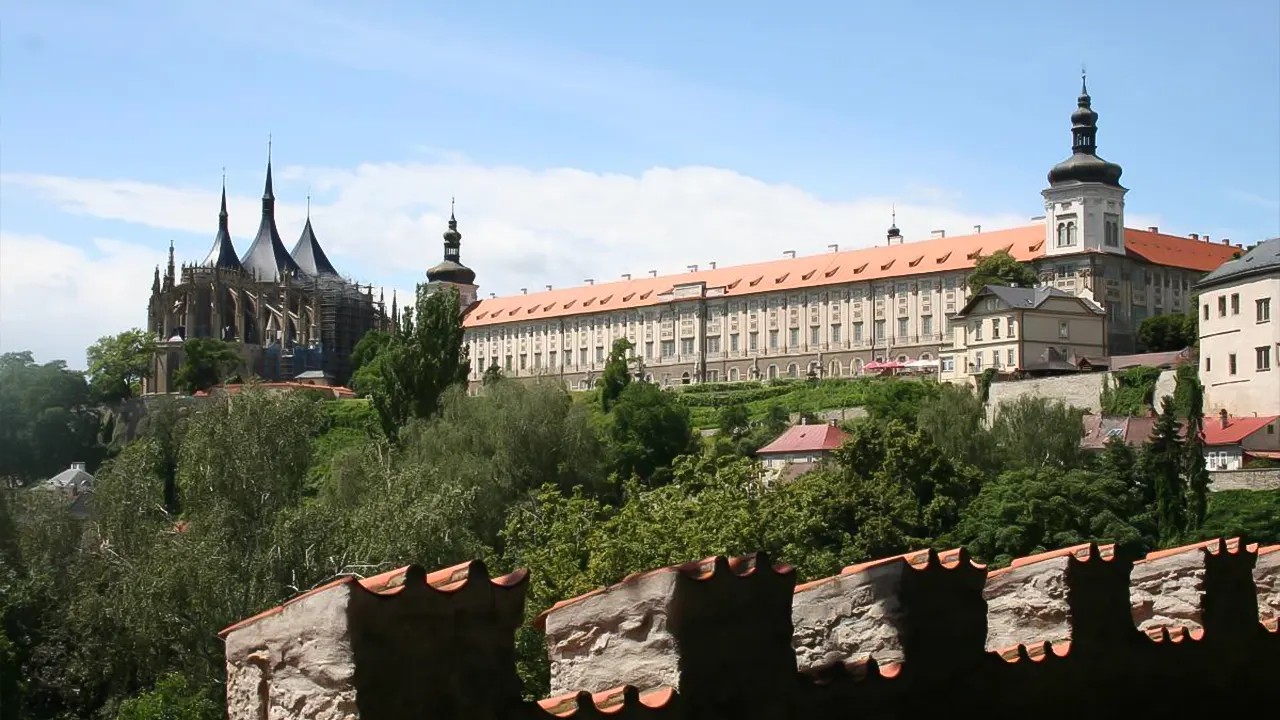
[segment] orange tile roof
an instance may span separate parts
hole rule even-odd
[[[787,291],[850,283],[856,281],[891,279],[972,268],[978,258],[1004,249],[1022,262],[1044,257],[1044,225],[1036,224],[969,235],[932,239],[895,245],[880,245],[844,251],[654,277],[642,277],[521,295],[483,299],[471,307],[464,322],[467,327],[481,327],[504,323],[522,309],[521,319],[546,319],[592,313],[608,300],[608,309],[617,310],[655,306],[671,300],[666,295],[682,284],[705,283],[706,288],[722,288],[725,297],[737,297],[772,291]],[[1235,246],[1209,243],[1182,237],[1125,228],[1125,245],[1135,256],[1155,264],[1206,272],[1214,269],[1238,250]],[[601,304],[587,304],[603,296]]]
[[[640,691],[632,686],[623,686],[592,694],[584,691],[557,696],[538,701],[538,705],[549,714],[559,717],[574,717],[579,710],[594,709],[602,713],[611,714],[623,711],[629,707],[642,706],[649,709],[658,709],[666,707],[677,694],[672,687],[661,687]]]
[[[988,575],[988,579],[993,579],[1009,573],[1015,569],[1060,557],[1073,556],[1080,561],[1087,562],[1096,558],[1106,561],[1111,561],[1115,556],[1115,544],[1107,544],[1099,546],[1092,543],[1084,543],[1078,545],[1034,555],[1017,558],[1007,567],[992,571]]]
[[[767,445],[757,450],[757,455],[827,451],[838,449],[848,435],[840,429],[828,423],[804,424],[794,425]]]
[[[1148,553],[1140,562],[1148,562],[1180,554],[1197,549],[1201,549],[1215,555],[1225,552],[1235,554],[1240,551],[1241,543],[1240,538],[1218,538],[1173,548]],[[1245,545],[1246,552],[1256,552],[1257,544]]]
[[[1219,419],[1214,417],[1205,417],[1203,436],[1206,445],[1232,445],[1240,443],[1247,437],[1263,428],[1280,417],[1280,416],[1270,416],[1228,417],[1227,426],[1222,427]]]

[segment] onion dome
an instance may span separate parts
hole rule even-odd
[[[451,212],[447,230],[443,233],[444,243],[444,260],[427,271],[428,280],[434,282],[446,282],[465,285],[474,285],[475,275],[473,270],[460,263],[460,245],[462,234],[458,231],[456,216]]]
[[[1098,156],[1096,140],[1098,113],[1091,108],[1091,98],[1082,77],[1082,89],[1078,101],[1077,109],[1071,115],[1073,140],[1071,157],[1053,167],[1048,176],[1050,186],[1081,182],[1098,183],[1120,188],[1119,182],[1122,172],[1121,165],[1106,161]]]

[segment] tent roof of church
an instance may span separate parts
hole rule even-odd
[[[241,270],[242,266],[234,247],[229,231],[225,183],[222,191],[221,208],[219,216],[219,228],[212,247],[203,264],[204,266],[220,268],[230,270]]]
[[[303,272],[283,244],[274,218],[275,200],[272,184],[272,173],[270,160],[268,164],[260,226],[254,240],[240,261],[245,270],[255,274],[261,280],[276,280],[283,274],[297,275]]]
[[[290,254],[293,259],[300,268],[309,275],[339,275],[338,271],[333,266],[315,236],[310,217],[308,217],[301,234]]]

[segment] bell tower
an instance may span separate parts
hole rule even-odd
[[[427,271],[428,282],[426,287],[429,294],[449,285],[457,289],[461,306],[464,310],[477,300],[478,287],[475,283],[475,272],[461,263],[460,254],[461,235],[451,201],[451,213],[447,229],[443,234],[444,244],[444,257],[441,263],[434,266]]]
[[[1086,252],[1099,252],[1124,255],[1124,197],[1128,190],[1120,185],[1122,169],[1118,164],[1106,161],[1097,155],[1097,112],[1092,109],[1084,73],[1076,110],[1072,114],[1072,155],[1052,168],[1048,175],[1049,187],[1042,191],[1045,204],[1045,251],[1047,256],[1064,255]]]

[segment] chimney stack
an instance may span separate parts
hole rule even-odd
[[[709,266],[712,270],[716,269],[717,265],[716,261],[711,261],[710,263],[709,261]]]
[[[554,287],[550,284],[548,284],[544,287],[546,287],[546,291],[551,291],[553,288]]]
[[[795,259],[796,255],[796,250],[787,250],[783,252],[784,257],[791,259]]]
[[[834,253],[839,251],[839,245],[835,243],[834,243],[827,246],[830,251]]]
[[[980,234],[982,226],[980,224],[976,224],[975,226],[974,224],[974,230],[975,234]]]
[[[1148,226],[1148,231],[1152,233],[1157,233],[1160,231],[1159,230],[1158,226]]]
[[[1229,417],[1228,413],[1226,409],[1221,409],[1219,412],[1219,421],[1221,429],[1226,429],[1229,424]]]
[[[1198,233],[1190,233],[1190,239],[1198,241],[1200,237]]]
[[[945,238],[946,234],[945,229],[936,229],[931,231],[931,238],[937,239],[940,238]]]
[[[527,295],[528,290],[526,289],[528,288],[521,288],[521,294],[523,295]]]
[[[631,273],[624,273],[622,276],[624,280],[631,281],[632,277]]]
[[[698,270],[698,266],[697,264],[693,264],[687,266],[688,271],[692,273],[696,273]]]
[[[584,281],[587,285],[592,286],[594,285],[594,279],[589,278]]]
[[[650,277],[655,277],[656,279],[657,274],[657,270],[650,270],[649,273]]]

